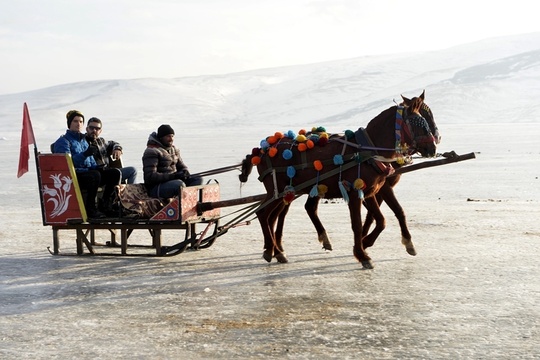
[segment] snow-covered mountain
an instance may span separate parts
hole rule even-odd
[[[79,109],[89,116],[98,116],[104,120],[109,131],[149,130],[164,122],[177,124],[187,130],[205,125],[209,129],[232,128],[240,132],[247,127],[306,126],[312,124],[319,124],[338,131],[364,124],[376,114],[392,104],[392,99],[398,99],[400,94],[413,97],[426,88],[427,103],[435,110],[438,122],[520,122],[539,121],[532,114],[540,98],[540,32],[524,35],[490,39],[440,51],[367,57],[304,65],[266,69],[215,76],[204,76],[164,79],[105,80],[67,84],[21,93],[0,96],[0,137],[10,138],[12,130],[18,134],[23,102],[28,103],[36,132],[64,130],[65,114],[69,109]]]

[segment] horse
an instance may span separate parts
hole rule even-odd
[[[399,222],[402,237],[401,242],[405,247],[407,253],[413,256],[417,254],[409,231],[407,225],[405,212],[398,201],[393,190],[394,186],[399,182],[401,175],[396,174],[391,176],[387,177],[386,182],[376,195],[376,199],[380,207],[384,201],[393,212]],[[317,232],[319,241],[325,250],[332,250],[332,245],[325,229],[317,214],[320,197],[308,197],[305,203],[304,207]],[[435,139],[437,145],[440,143],[441,138],[431,110],[427,104],[423,103],[420,110],[420,114],[425,118]],[[375,231],[370,243],[364,243],[365,248],[372,246],[380,233],[383,231],[386,225],[384,219],[378,219]],[[363,226],[363,238],[367,235],[372,224],[375,219],[372,213],[368,211]],[[288,209],[285,209],[279,216],[276,228],[276,236],[282,236],[282,230]],[[402,96],[403,101],[400,105],[409,107],[416,101]],[[397,168],[403,165],[393,161],[391,164],[393,168]],[[424,91],[420,96],[423,102],[425,98]],[[409,154],[412,155],[414,148],[409,148]]]
[[[298,195],[307,194],[311,197],[322,196],[329,198],[347,198],[354,239],[353,254],[365,269],[372,269],[373,265],[362,243],[371,244],[378,235],[375,231],[364,236],[361,218],[362,201],[378,222],[384,219],[375,196],[384,185],[388,174],[380,169],[381,162],[376,162],[376,166],[372,165],[374,157],[369,149],[377,149],[379,156],[386,159],[394,159],[411,148],[425,157],[435,156],[436,150],[436,141],[426,121],[419,113],[423,103],[423,95],[412,99],[408,107],[393,106],[387,109],[370,121],[365,129],[361,128],[351,135],[351,132],[342,136],[319,137],[315,146],[314,141],[286,136],[269,136],[258,150],[253,148],[252,154],[247,156],[245,162],[250,158],[252,164],[256,164],[259,174],[267,192],[266,197],[256,212],[264,238],[263,258],[270,263],[274,256],[279,263],[288,262],[281,240],[281,228],[276,228],[276,224],[282,213],[287,211],[289,203]]]

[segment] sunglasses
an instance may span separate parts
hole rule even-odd
[[[88,126],[89,129],[92,130],[98,131],[101,130],[101,127],[92,126]]]

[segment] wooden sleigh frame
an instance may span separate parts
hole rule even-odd
[[[189,246],[196,248],[210,247],[220,234],[219,228],[220,208],[201,211],[198,204],[202,202],[214,202],[220,199],[219,187],[218,183],[182,188],[180,195],[167,204],[153,216],[147,219],[123,218],[88,219],[85,208],[81,191],[70,154],[41,154],[35,148],[35,153],[43,226],[52,226],[53,236],[53,249],[48,251],[55,255],[60,255],[60,231],[76,232],[76,255],[85,255],[85,246],[89,255],[169,256],[179,254]],[[162,246],[162,230],[180,230],[186,232],[183,240],[171,246]],[[129,238],[134,230],[147,230],[151,236],[151,243],[147,245],[129,244]],[[153,253],[145,253],[127,254],[130,247],[153,249]],[[121,249],[114,252],[99,252],[96,247],[104,245],[111,249]],[[98,241],[98,231],[109,233],[106,242]],[[197,233],[197,225],[204,226],[204,231]],[[120,243],[116,240],[120,232]]]

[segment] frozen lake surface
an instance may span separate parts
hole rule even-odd
[[[15,180],[16,164],[0,164],[0,180],[6,185],[2,191],[0,274],[0,356],[4,359],[68,358],[91,359],[130,358],[189,358],[193,359],[287,357],[297,359],[536,359],[540,357],[540,276],[538,262],[540,254],[540,154],[535,137],[528,141],[522,134],[540,134],[540,124],[509,126],[478,125],[445,127],[441,151],[478,152],[476,159],[406,174],[395,190],[406,212],[418,255],[411,258],[400,243],[399,228],[391,212],[384,206],[388,226],[369,253],[376,269],[364,271],[352,255],[352,234],[345,203],[321,204],[320,215],[333,243],[333,252],[322,251],[300,199],[294,202],[285,227],[288,264],[266,263],[262,258],[262,237],[258,224],[232,229],[210,248],[165,258],[50,256],[45,248],[52,245],[52,230],[42,226],[34,171]],[[239,197],[233,175],[222,180],[222,199]],[[61,232],[61,251],[75,252],[75,238]],[[17,159],[18,149],[4,140],[0,145],[6,159]],[[256,194],[262,190],[254,175],[246,189]],[[151,238],[142,232],[133,234],[134,239],[149,243]],[[174,242],[179,233],[165,232],[164,241]],[[27,195],[17,198],[15,189]],[[245,154],[253,145],[246,141]]]

